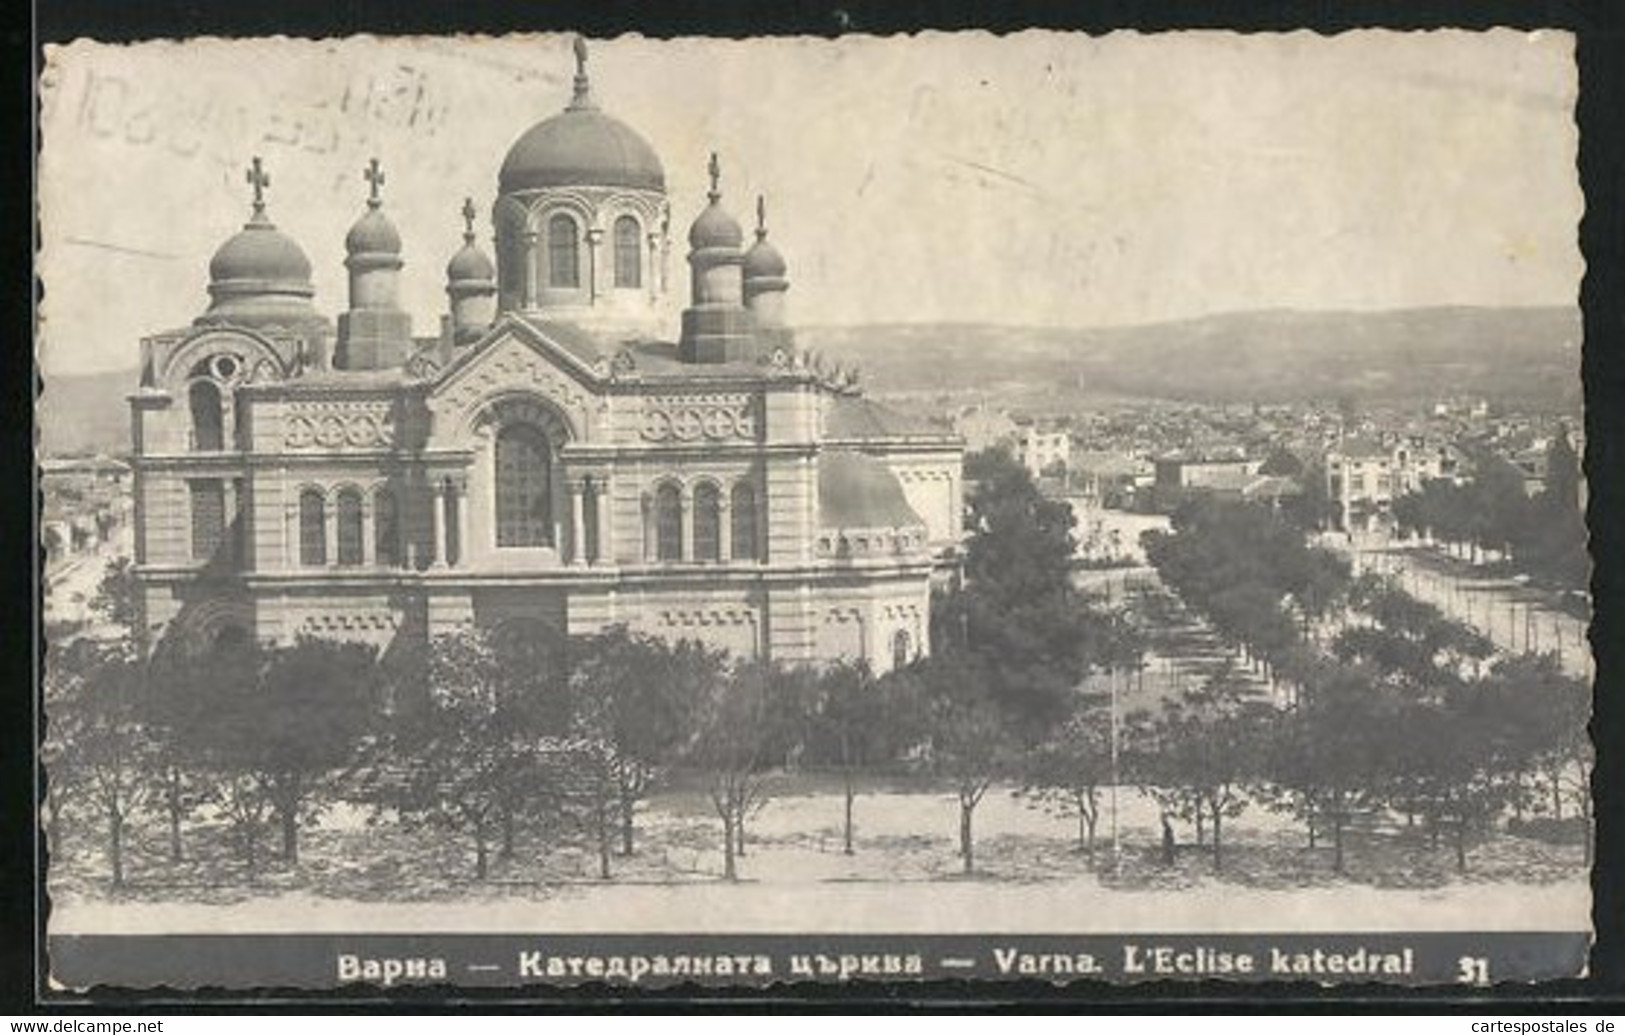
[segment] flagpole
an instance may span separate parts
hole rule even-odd
[[[1110,756],[1111,782],[1109,803],[1114,876],[1119,871],[1120,849],[1118,814],[1119,755],[1118,732],[1118,682],[1114,669],[1109,680],[1110,692]]]

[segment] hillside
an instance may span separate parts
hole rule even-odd
[[[124,452],[129,449],[130,409],[126,398],[138,385],[137,369],[133,366],[127,370],[78,375],[48,375],[43,377],[43,390],[35,402],[40,450],[46,455],[63,455]]]
[[[1438,308],[1367,313],[1275,311],[1224,314],[1177,322],[1121,328],[1069,329],[985,325],[923,324],[804,328],[797,333],[801,346],[821,353],[828,361],[860,366],[869,389],[878,393],[990,393],[1010,402],[1044,400],[1059,408],[1109,396],[1212,402],[1268,402],[1315,398],[1400,403],[1453,395],[1476,395],[1509,406],[1576,409],[1581,398],[1579,310],[1563,308]],[[135,370],[49,377],[39,408],[41,443],[47,454],[127,450],[129,413],[124,397],[136,384]]]
[[[1461,394],[1479,395],[1507,405],[1576,406],[1581,398],[1579,310],[1560,308],[1495,309],[1442,308],[1369,313],[1276,311],[1224,314],[1185,321],[1122,328],[1064,329],[960,325],[809,328],[798,333],[800,342],[832,359],[858,363],[873,391],[993,391],[1022,389],[1207,402],[1262,402],[1350,397],[1370,402],[1401,402]]]

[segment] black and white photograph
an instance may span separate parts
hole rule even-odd
[[[47,962],[54,988],[765,987],[784,983],[1260,981],[1478,987],[1584,976],[1592,939],[1591,562],[1587,547],[1574,36],[1510,29],[1425,32],[970,32],[727,39],[551,34],[75,42],[49,46],[39,86],[38,450],[45,665],[41,687]]]

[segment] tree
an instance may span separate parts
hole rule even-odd
[[[410,822],[424,822],[468,836],[474,850],[474,876],[481,881],[488,876],[493,841],[500,849],[505,817],[513,817],[522,805],[535,810],[558,807],[561,789],[555,782],[557,757],[572,747],[566,730],[549,730],[542,716],[555,720],[562,708],[557,700],[535,700],[537,673],[513,671],[515,653],[501,649],[501,636],[484,629],[467,629],[434,637],[426,653],[426,699],[394,717],[383,754],[370,765],[366,783],[375,800],[394,807]]]
[[[1316,845],[1317,827],[1330,827],[1333,872],[1346,873],[1345,831],[1353,817],[1378,805],[1374,792],[1382,762],[1383,711],[1388,705],[1377,674],[1368,669],[1317,658],[1311,671],[1303,673],[1303,690],[1296,708],[1275,717],[1271,724],[1261,791],[1275,790],[1277,808],[1297,815],[1308,827],[1311,849]]]
[[[906,681],[894,679],[875,679],[865,663],[842,663],[830,667],[820,674],[815,689],[815,699],[809,711],[811,731],[808,747],[812,763],[834,766],[841,775],[843,789],[843,852],[848,855],[854,854],[854,805],[857,794],[857,775],[866,768],[894,756],[910,739],[901,698]]]
[[[976,657],[959,654],[950,650],[923,660],[915,668],[923,690],[931,768],[950,782],[959,807],[959,850],[964,874],[974,873],[974,813],[994,780],[1013,771],[1020,753],[1005,711],[985,690],[990,680]]]
[[[1515,793],[1511,774],[1500,760],[1501,732],[1495,696],[1480,682],[1452,688],[1442,704],[1426,702],[1413,706],[1405,717],[1411,736],[1421,743],[1431,744],[1423,769],[1437,822],[1451,830],[1458,873],[1467,872],[1467,840],[1473,832],[1484,828],[1500,814]]]
[[[722,672],[723,656],[691,640],[672,645],[616,627],[576,643],[572,652],[571,693],[576,708],[575,725],[582,739],[593,744],[592,761],[602,769],[602,790],[611,797],[603,803],[603,834],[607,837],[611,806],[618,814],[621,856],[633,855],[636,809],[691,736],[696,701],[716,682]],[[600,867],[607,872],[607,857]]]
[[[1074,518],[1069,504],[1042,496],[1029,473],[1003,450],[990,450],[967,457],[965,478],[974,486],[967,499],[969,528],[963,588],[940,595],[933,601],[933,642],[974,657],[987,680],[987,693],[1027,739],[1037,740],[1070,712],[1074,689],[1102,654],[1112,626],[1072,589],[1071,564],[1076,544],[1073,537]]]
[[[1534,804],[1547,803],[1554,819],[1563,819],[1565,801],[1572,801],[1582,825],[1588,865],[1593,847],[1591,779],[1595,750],[1587,731],[1591,710],[1591,693],[1585,682],[1562,672],[1554,655],[1523,654],[1498,661],[1481,687],[1487,707],[1495,712],[1500,744],[1499,765],[1514,778],[1515,790],[1522,790],[1524,774],[1537,771],[1546,783],[1546,795],[1529,795]],[[1525,803],[1515,797],[1514,805]]]
[[[696,732],[687,749],[688,762],[706,775],[708,794],[714,810],[723,825],[724,879],[738,880],[737,856],[741,853],[745,818],[765,802],[774,748],[779,745],[783,722],[782,704],[774,700],[790,676],[767,663],[751,662],[738,664],[729,674],[714,681],[697,703]]]
[[[259,832],[268,813],[274,815],[280,829],[282,858],[289,864],[298,862],[298,831],[324,804],[333,779],[351,763],[360,738],[370,724],[377,686],[375,650],[365,645],[302,637],[290,646],[265,648],[254,645],[221,648],[200,662],[199,691],[208,695],[208,708],[200,710],[193,731],[211,768],[220,776],[228,810],[238,828],[250,869],[257,868]]]
[[[1024,784],[1018,793],[1040,807],[1057,810],[1076,819],[1078,826],[1077,847],[1093,860],[1100,807],[1099,792],[1112,780],[1111,761],[1112,718],[1107,700],[1100,694],[1082,699],[1071,717],[1029,755],[1024,768]]]
[[[217,678],[237,679],[241,671],[215,671],[206,658],[190,657],[177,650],[160,650],[149,660],[149,678],[144,681],[141,710],[145,730],[151,749],[146,758],[153,790],[151,804],[166,821],[170,862],[179,863],[183,857],[183,824],[202,805],[218,796],[217,786],[206,770],[204,724],[212,718]]]
[[[139,633],[140,617],[139,594],[132,561],[128,556],[121,556],[108,561],[89,604],[91,611],[117,630],[124,637],[134,639]]]
[[[106,854],[113,887],[122,887],[126,878],[126,828],[134,813],[143,805],[149,787],[144,778],[144,757],[148,746],[139,716],[140,685],[145,676],[144,663],[125,650],[125,645],[78,640],[56,653],[47,675],[47,714],[55,764],[51,779],[80,788],[101,813],[106,823]]]
[[[1248,807],[1248,787],[1260,777],[1268,706],[1247,700],[1247,686],[1227,665],[1201,685],[1163,703],[1162,711],[1147,730],[1149,742],[1138,754],[1143,779],[1159,790],[1166,809],[1185,819],[1206,820],[1212,831],[1213,870],[1220,872],[1223,864],[1223,820],[1237,817]]]

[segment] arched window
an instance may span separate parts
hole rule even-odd
[[[656,558],[662,561],[677,561],[682,559],[681,529],[682,517],[682,508],[680,492],[676,485],[668,483],[663,485],[655,492],[655,504]]]
[[[360,491],[348,487],[338,494],[335,507],[337,564],[348,566],[359,565],[363,562],[364,526],[363,503]]]
[[[703,483],[696,487],[693,497],[693,559],[700,561],[715,561],[720,559],[720,498],[718,489],[713,484]]]
[[[307,489],[301,493],[299,503],[299,528],[300,564],[307,566],[320,567],[326,564],[325,502],[321,492],[314,489]]]
[[[632,216],[624,215],[616,220],[614,226],[614,286],[618,288],[637,288],[641,286],[642,251],[641,244],[642,231],[639,222]]]
[[[556,214],[548,222],[549,285],[558,288],[576,288],[580,286],[579,251],[579,235],[575,221],[568,215]]]
[[[374,494],[374,552],[378,565],[388,567],[398,567],[401,563],[399,548],[399,515],[394,493],[387,488],[381,488]]]
[[[898,630],[892,640],[893,668],[898,669],[906,667],[912,659],[912,642],[910,634],[905,630]]]
[[[516,423],[503,427],[495,442],[497,543],[498,547],[535,547],[552,545],[552,515],[550,498],[551,450],[549,441],[539,429],[530,424]]]
[[[747,480],[734,484],[731,495],[731,551],[735,560],[758,560],[756,500],[753,486]]]
[[[224,449],[222,403],[218,388],[209,380],[194,381],[189,391],[189,399],[193,428],[193,449],[197,451],[219,451]]]

